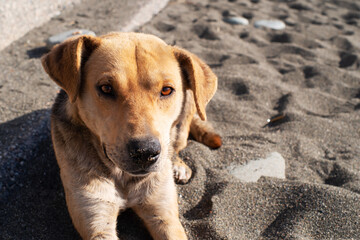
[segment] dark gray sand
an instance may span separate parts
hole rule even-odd
[[[199,1],[171,1],[165,9],[138,31],[157,35],[168,43],[183,47],[203,58],[219,77],[219,89],[207,108],[208,118],[223,137],[223,146],[217,150],[212,150],[190,139],[187,149],[181,153],[186,162],[193,168],[194,176],[189,184],[178,186],[181,218],[190,239],[360,239],[360,28],[360,2],[349,0],[307,0],[272,1],[266,0],[213,0]],[[0,239],[78,239],[67,212],[62,188],[51,145],[48,124],[49,107],[57,89],[41,70],[39,58],[44,51],[41,40],[58,31],[69,29],[73,23],[76,27],[89,28],[99,34],[118,29],[102,18],[115,19],[119,11],[112,1],[105,1],[98,11],[89,11],[82,5],[74,12],[65,13],[44,26],[29,33],[30,44],[23,38],[1,52],[0,70],[8,76],[0,88],[0,95],[5,91],[14,91],[14,98],[0,99],[12,108],[1,108],[0,145],[9,152],[0,159],[1,168]],[[229,174],[228,166],[245,164],[252,160],[265,157],[272,152],[279,152],[286,161],[286,179],[264,177],[254,183],[241,182]],[[119,217],[118,232],[121,239],[151,239],[140,221],[130,209]],[[257,29],[253,27],[254,21],[262,19],[279,19],[286,23],[286,30]],[[244,16],[249,19],[250,24],[246,26],[228,24],[221,19],[229,13],[236,16]],[[282,112],[287,116],[280,122],[264,127],[268,118]],[[32,151],[24,153],[19,150],[29,145]],[[22,96],[28,100],[15,105]],[[37,123],[30,126],[24,122]],[[96,1],[88,0],[95,5]]]

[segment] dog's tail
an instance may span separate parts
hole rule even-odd
[[[218,135],[210,124],[210,123],[206,121],[202,121],[199,116],[195,114],[190,126],[190,132],[193,138],[197,141],[209,147],[214,149],[218,148],[222,145],[222,141],[220,136]]]

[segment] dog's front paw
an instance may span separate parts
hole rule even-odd
[[[185,184],[188,182],[191,177],[192,173],[192,170],[187,166],[185,162],[178,157],[177,156],[173,163],[174,178],[175,178],[176,183]]]

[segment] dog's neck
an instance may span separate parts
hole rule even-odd
[[[67,101],[64,107],[65,108],[64,110],[71,121],[71,123],[75,125],[80,126],[86,127],[85,123],[83,121],[79,115],[78,112],[78,107],[76,103],[72,103],[69,101]]]
[[[59,94],[57,96],[54,104],[52,110],[53,114],[61,121],[70,123],[75,126],[78,126],[85,127],[85,125],[78,114],[77,107],[76,103],[71,103],[67,94],[64,90],[60,90]]]

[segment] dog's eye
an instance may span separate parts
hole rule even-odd
[[[101,92],[108,95],[113,93],[113,89],[111,85],[108,85],[107,84],[100,86],[100,88]]]
[[[173,88],[169,87],[163,87],[161,91],[161,96],[168,96],[172,94],[173,90]]]

